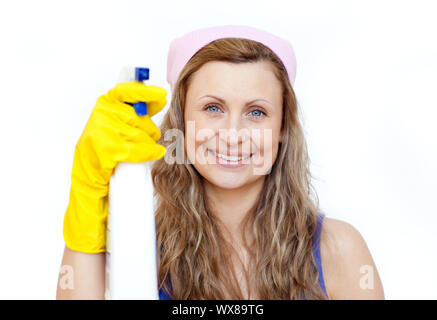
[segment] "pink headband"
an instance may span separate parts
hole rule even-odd
[[[294,85],[296,70],[296,59],[293,47],[290,42],[269,33],[252,27],[233,25],[222,26],[200,29],[191,32],[173,40],[170,45],[167,62],[167,81],[170,85],[172,93],[182,69],[195,53],[208,43],[221,38],[234,37],[243,38],[260,42],[268,47],[280,58],[286,69],[289,77],[290,83]]]

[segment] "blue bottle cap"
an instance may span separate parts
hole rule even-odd
[[[137,81],[141,81],[148,80],[149,78],[149,68],[142,68],[138,67],[136,68],[135,69],[135,80]]]

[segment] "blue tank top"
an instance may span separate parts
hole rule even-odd
[[[313,255],[315,259],[318,271],[319,277],[318,281],[320,286],[327,297],[328,297],[325,285],[324,280],[321,261],[320,242],[322,226],[323,220],[325,216],[324,214],[320,214],[318,217],[316,231],[315,236],[313,240]],[[165,293],[163,289],[159,289],[159,299],[162,300],[171,300],[171,298]]]

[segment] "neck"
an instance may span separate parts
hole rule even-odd
[[[213,185],[205,180],[205,189],[207,197],[210,202],[213,215],[221,221],[227,229],[234,236],[237,241],[241,240],[240,226],[242,221],[246,216],[257,200],[263,186],[264,181],[263,177],[251,183],[235,189],[226,189]]]

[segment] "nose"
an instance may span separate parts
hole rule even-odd
[[[234,114],[230,113],[229,117],[226,118],[219,130],[219,138],[229,147],[235,146],[240,144],[247,140],[250,134],[248,129],[245,126],[242,119],[241,114],[235,113]]]

